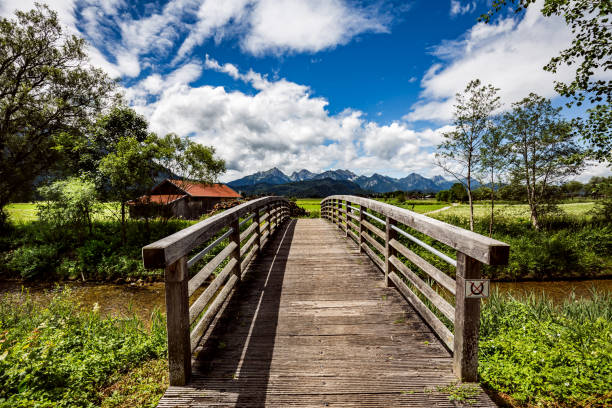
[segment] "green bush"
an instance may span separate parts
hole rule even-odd
[[[16,275],[25,279],[42,278],[53,276],[57,262],[58,247],[54,244],[45,244],[33,246],[24,246],[17,249],[8,255],[8,268]]]
[[[594,292],[591,299],[576,299],[572,297],[561,306],[555,307],[549,298],[531,296],[520,300],[508,295],[502,296],[495,292],[482,307],[479,352],[479,372],[483,383],[488,387],[511,396],[521,404],[546,407],[609,406],[612,402],[612,341],[612,294]]]
[[[33,302],[28,295],[0,297],[0,407],[94,407],[99,405],[102,388],[111,384],[118,379],[120,375],[141,362],[166,355],[166,338],[164,317],[158,312],[153,313],[151,330],[146,330],[140,320],[136,317],[120,319],[102,317],[95,311],[81,312],[78,304],[71,300],[70,291],[62,291],[52,299],[46,308]]]

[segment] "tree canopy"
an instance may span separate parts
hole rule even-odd
[[[84,40],[72,35],[64,35],[56,13],[44,5],[37,4],[33,10],[26,12],[17,11],[14,19],[0,18],[0,119],[0,199],[0,209],[4,206],[14,194],[23,189],[31,189],[35,178],[51,168],[58,159],[61,152],[57,147],[60,140],[67,135],[82,135],[104,104],[116,85],[99,69],[88,66]]]

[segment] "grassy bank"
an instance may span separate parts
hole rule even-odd
[[[100,281],[113,281],[119,279],[135,279],[155,280],[161,277],[162,271],[148,271],[143,268],[141,258],[141,248],[149,243],[167,236],[192,224],[194,222],[180,220],[158,221],[150,222],[148,226],[142,221],[130,221],[127,225],[127,239],[124,245],[121,241],[120,223],[110,220],[93,222],[92,233],[82,237],[70,230],[55,230],[38,221],[12,223],[8,231],[4,231],[0,239],[0,279],[16,278],[46,280],[69,279],[82,279]]]
[[[538,231],[533,229],[528,218],[502,214],[497,215],[493,231],[493,238],[509,244],[511,248],[509,262],[507,266],[493,268],[484,266],[483,271],[486,276],[498,280],[534,279],[538,280],[580,278],[593,278],[612,275],[612,225],[609,221],[592,219],[585,212],[578,215],[555,215],[542,220],[542,229]],[[432,215],[436,218],[451,224],[467,229],[469,228],[469,217],[449,214],[451,209]],[[487,216],[475,217],[475,231],[488,237],[489,221]]]
[[[479,361],[479,373],[483,384],[501,396],[514,407],[603,407],[612,405],[612,295],[608,292],[595,293],[590,299],[575,299],[570,296],[562,305],[554,306],[551,300],[543,297],[515,298],[494,293],[482,306]]]
[[[72,299],[69,290],[54,296],[48,305],[37,304],[26,294],[7,295],[0,298],[0,407],[77,407],[154,406],[163,391],[164,385],[166,345],[165,318],[159,313],[153,313],[150,329],[146,329],[142,321],[135,317],[127,318],[110,318],[101,316],[97,310],[82,311]],[[155,384],[151,384],[151,379],[154,372],[158,373]],[[138,398],[138,404],[125,403]]]

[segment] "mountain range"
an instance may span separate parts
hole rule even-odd
[[[294,172],[288,176],[275,167],[269,170],[255,173],[227,183],[232,188],[246,192],[262,191],[276,185],[290,184],[294,187],[298,187],[300,182],[309,182],[328,179],[340,182],[348,182],[356,184],[352,189],[358,188],[365,191],[380,193],[395,191],[410,191],[433,192],[449,189],[454,183],[441,176],[436,176],[431,179],[422,176],[416,173],[412,173],[403,178],[395,178],[375,173],[371,176],[359,176],[349,170],[330,170],[320,173],[314,173],[304,169]],[[317,183],[308,183],[308,188],[313,187]],[[343,186],[349,188],[349,183]],[[259,185],[261,188],[252,188]]]

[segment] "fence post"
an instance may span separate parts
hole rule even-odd
[[[359,234],[359,244],[358,242],[360,253],[364,253],[365,252],[362,245],[365,243],[365,239],[363,237],[364,229],[363,222],[365,218],[365,210],[363,206],[364,205],[360,205],[360,209]]]
[[[165,268],[165,289],[167,324],[168,354],[169,378],[170,385],[175,386],[182,386],[189,383],[191,375],[191,354],[188,293],[188,277],[187,258],[184,256]]]
[[[256,241],[258,246],[257,253],[260,254],[261,252],[261,238],[262,236],[260,218],[260,208],[257,208],[254,213],[253,222],[256,223],[255,233],[257,237]]]
[[[240,281],[241,277],[241,268],[240,249],[241,245],[240,238],[240,222],[238,218],[229,225],[233,230],[229,238],[230,242],[234,241],[233,242],[237,244],[237,246],[232,252],[230,257],[236,259],[237,263],[233,270],[233,274],[237,276]]]
[[[397,252],[394,248],[390,246],[390,240],[397,238],[397,232],[391,227],[396,225],[396,221],[387,216],[386,219],[386,227],[385,250],[385,275],[384,282],[385,286],[389,287],[389,274],[394,270],[393,266],[390,262],[390,257],[393,255],[397,256]]]
[[[478,338],[480,322],[480,298],[465,298],[465,279],[479,279],[481,276],[481,267],[480,262],[457,250],[456,285],[456,298],[454,332],[454,368],[455,374],[461,381],[468,382],[476,382],[478,373]]]

